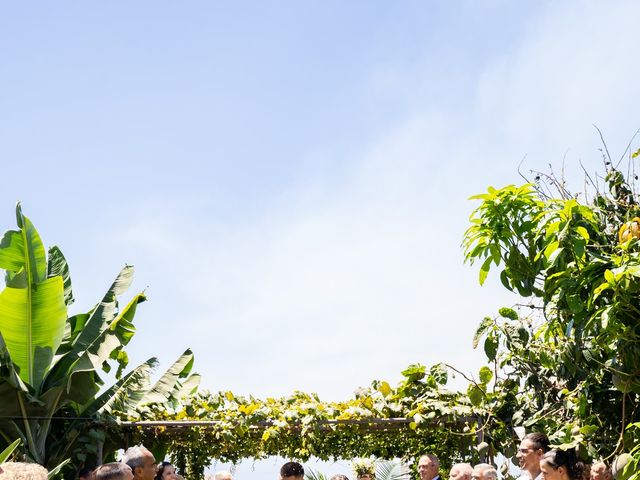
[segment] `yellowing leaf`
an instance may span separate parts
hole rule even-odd
[[[378,389],[382,393],[383,397],[387,397],[391,392],[392,390],[388,382],[384,381],[382,381]]]

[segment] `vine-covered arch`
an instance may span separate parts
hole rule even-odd
[[[146,418],[155,417],[152,421],[126,422],[122,424],[128,443],[145,443],[160,456],[169,455],[189,474],[198,475],[214,460],[237,462],[244,458],[260,459],[269,456],[279,456],[304,460],[313,457],[325,460],[370,457],[385,459],[401,458],[412,459],[426,452],[441,456],[444,469],[457,460],[479,461],[496,453],[486,448],[484,424],[491,418],[484,408],[473,405],[466,394],[446,390],[447,368],[439,364],[428,370],[424,366],[413,365],[403,372],[403,381],[394,389],[385,381],[375,381],[370,388],[360,390],[352,399],[341,402],[323,402],[316,395],[299,392],[287,397],[262,399],[238,396],[230,392],[201,393],[191,398],[187,406],[178,412],[171,413],[161,408],[147,412]],[[484,377],[485,383],[477,383],[478,389],[483,390],[490,378]]]

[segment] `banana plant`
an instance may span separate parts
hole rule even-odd
[[[0,437],[7,445],[16,439],[21,439],[27,458],[50,468],[56,467],[72,454],[94,421],[107,422],[116,416],[129,418],[139,416],[141,409],[154,403],[167,404],[175,403],[184,390],[197,388],[199,376],[190,374],[194,355],[188,349],[161,378],[155,385],[151,386],[150,375],[158,362],[154,357],[125,374],[128,358],[124,349],[135,333],[134,318],[138,305],[146,300],[144,292],[138,293],[121,309],[118,299],[129,287],[133,278],[133,266],[125,266],[97,305],[88,312],[68,316],[67,311],[73,300],[69,267],[60,249],[53,247],[46,252],[39,233],[17,205],[16,212],[18,229],[7,231],[0,242],[0,268],[4,269],[6,287],[0,294]],[[98,395],[104,384],[100,372],[110,372],[114,365],[118,366],[115,384]],[[98,439],[103,443],[109,440],[102,435]]]

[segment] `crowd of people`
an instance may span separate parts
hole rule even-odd
[[[523,473],[519,480],[612,480],[611,472],[605,463],[601,461],[595,462],[589,466],[579,459],[575,449],[564,450],[550,449],[548,437],[543,433],[535,432],[527,435],[522,439],[516,455]],[[103,464],[93,469],[82,469],[78,474],[78,480],[184,480],[171,463],[167,462],[157,463],[153,454],[143,446],[135,446],[126,450],[121,461]],[[47,470],[38,464],[14,462],[0,464],[0,480],[47,480]],[[496,467],[488,463],[480,463],[473,466],[468,463],[456,463],[450,468],[449,480],[497,480],[498,474]],[[420,480],[440,480],[440,462],[437,456],[432,454],[425,454],[419,458],[417,469]],[[280,468],[280,480],[304,480],[305,473],[302,465],[296,462],[287,462]],[[215,475],[207,477],[207,480],[233,480],[232,474],[227,471],[219,471]],[[375,472],[359,474],[357,480],[374,480]],[[350,480],[345,474],[336,474],[329,480]]]

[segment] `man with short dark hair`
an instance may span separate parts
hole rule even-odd
[[[96,468],[94,476],[94,480],[133,480],[134,476],[131,468],[128,464],[120,462],[113,462],[104,464]]]
[[[549,440],[545,434],[541,432],[533,432],[524,436],[520,444],[516,457],[518,458],[520,467],[526,474],[519,478],[523,480],[528,478],[532,480],[541,480],[542,476],[540,466],[540,461],[545,453],[549,450]]]
[[[122,459],[122,463],[126,463],[131,469],[134,480],[154,480],[156,472],[156,461],[152,453],[143,446],[136,446],[128,448]]]
[[[304,480],[304,469],[302,465],[296,462],[287,462],[281,467],[280,472],[280,480]]]
[[[421,480],[435,480],[440,478],[438,473],[439,469],[439,460],[437,456],[432,454],[426,454],[419,458],[418,467],[418,472]]]

